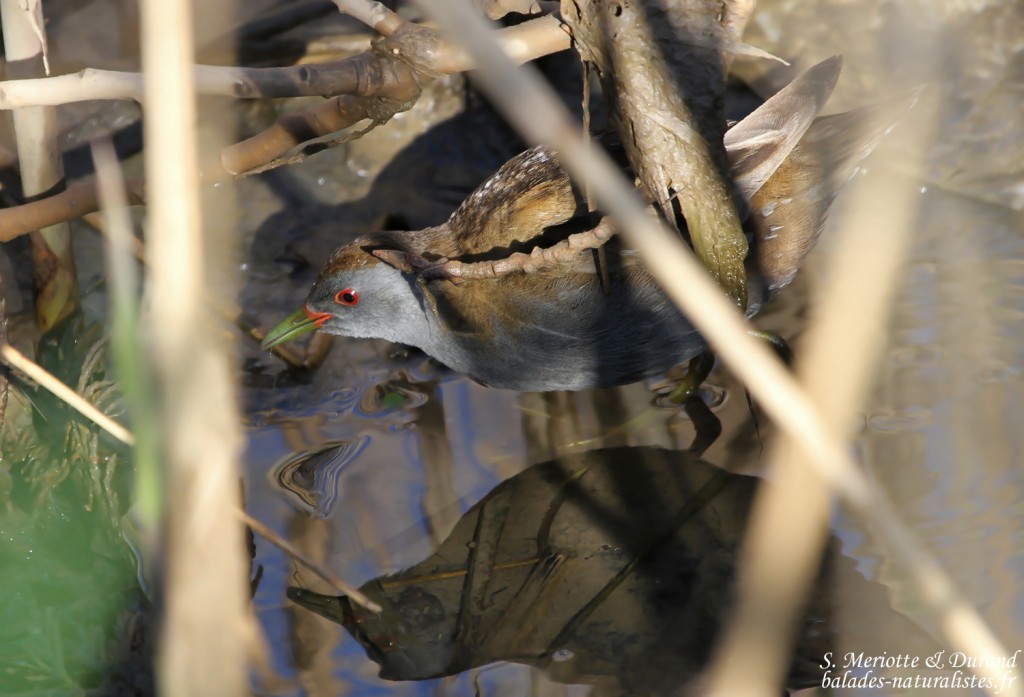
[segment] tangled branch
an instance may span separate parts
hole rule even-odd
[[[207,184],[293,162],[340,139],[329,138],[308,148],[300,146],[351,127],[367,118],[380,125],[396,113],[413,105],[423,87],[437,77],[470,69],[474,63],[463,51],[429,27],[410,23],[388,11],[378,16],[378,25],[389,34],[358,55],[341,61],[283,68],[247,68],[195,66],[198,92],[247,99],[318,95],[335,97],[310,111],[286,116],[265,131],[223,150],[217,162],[205,163],[203,177]],[[0,82],[0,109],[98,99],[140,99],[144,85],[140,74],[87,69],[77,74],[44,79]],[[94,179],[83,179],[61,193],[17,207],[0,210],[0,241],[6,241],[54,223],[70,220],[99,210]],[[501,31],[498,42],[518,61],[525,62],[569,48],[569,38],[556,16],[547,15]],[[361,11],[378,4],[364,0],[334,0],[347,11]],[[129,182],[132,203],[144,203],[144,181]]]

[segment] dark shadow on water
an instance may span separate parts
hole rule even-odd
[[[380,677],[391,680],[419,680],[442,677],[501,660],[542,667],[557,682],[599,684],[625,694],[690,694],[733,607],[736,560],[759,479],[721,471],[689,453],[651,448],[615,448],[562,457],[533,467],[499,485],[461,518],[432,556],[402,572],[368,581],[361,588],[385,608],[378,617],[340,598],[293,587],[287,592],[290,600],[345,627],[380,667]],[[934,653],[930,639],[907,619],[891,610],[886,590],[861,578],[852,560],[841,556],[833,539],[811,599],[807,603],[787,683],[792,688],[820,685],[824,653],[837,650],[839,589],[858,598],[858,623],[842,625],[844,640],[854,636],[865,652]]]

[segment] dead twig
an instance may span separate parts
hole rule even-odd
[[[355,603],[374,612],[380,612],[382,608],[353,586],[343,581],[327,569],[304,555],[286,540],[261,522],[239,509],[237,513],[240,519],[256,533],[287,554],[294,560],[305,566],[340,593],[344,594]]]
[[[394,115],[411,107],[415,99],[404,102],[389,102],[383,99],[372,102],[362,98],[343,96],[331,100],[313,110],[283,117],[278,123],[250,139],[222,149],[221,163],[225,170],[239,177],[255,175],[285,165],[300,163],[310,156],[335,145],[356,140],[388,120]],[[370,125],[357,131],[345,131],[350,126],[370,117],[373,106],[380,106],[380,110],[375,110]],[[318,131],[331,128],[327,135],[319,135]]]
[[[714,20],[723,3],[709,0],[680,3],[605,3],[598,0],[579,0],[566,6],[565,16],[581,58],[596,66],[629,161],[648,197],[655,201],[665,219],[681,233],[685,227],[697,255],[734,302],[744,310],[747,303],[747,287],[744,263],[748,248],[727,176],[728,162],[723,142],[725,123],[722,108],[728,47],[736,43],[721,22],[733,17],[729,12]]]
[[[146,342],[147,373],[153,375],[156,420],[162,468],[160,535],[162,560],[162,624],[156,662],[158,691],[165,694],[211,694],[240,697],[248,692],[249,659],[262,641],[249,606],[243,532],[233,511],[241,507],[239,480],[242,440],[232,366],[222,333],[198,330],[210,320],[205,290],[210,268],[217,265],[203,225],[200,204],[199,113],[192,67],[194,18],[189,0],[142,0],[142,63],[147,87],[144,97],[145,175],[150,185],[145,240],[151,267],[146,279],[150,308],[141,332]],[[218,119],[207,116],[212,137],[226,133]],[[226,236],[223,249],[230,248],[234,225],[218,232]]]
[[[75,219],[99,210],[99,200],[95,180],[91,178],[77,182],[58,194],[24,204],[0,210],[0,242],[6,242],[30,232],[56,223]],[[131,203],[138,204],[145,203],[144,180],[136,179],[126,182]]]
[[[4,343],[0,345],[0,358],[10,366],[23,373],[34,382],[50,392],[115,438],[129,446],[134,445],[134,436],[123,426],[116,422],[57,378],[9,344]]]

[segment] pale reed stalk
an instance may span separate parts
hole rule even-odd
[[[146,175],[148,184],[147,251],[150,267],[147,290],[152,300],[146,333],[157,379],[165,472],[164,589],[165,604],[158,653],[157,683],[163,695],[238,697],[248,694],[247,655],[253,641],[253,628],[247,613],[249,587],[244,540],[235,510],[241,507],[238,456],[243,446],[228,359],[203,302],[206,265],[199,205],[197,118],[193,63],[192,11],[188,0],[145,0],[142,4],[143,67],[146,78],[145,107]]]

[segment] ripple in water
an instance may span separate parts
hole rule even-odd
[[[316,451],[300,453],[278,465],[269,474],[270,481],[276,487],[284,491],[287,498],[312,517],[323,518],[330,516],[338,496],[340,475],[346,466],[362,453],[370,441],[370,436],[362,436],[358,438],[331,442]]]
[[[389,382],[381,384],[377,384],[365,392],[359,402],[359,412],[366,416],[376,416],[401,410],[411,410],[421,406],[427,401],[428,397],[417,385],[404,382]]]
[[[721,406],[725,401],[727,394],[726,390],[722,387],[715,384],[703,383],[697,391],[697,395],[706,404],[708,408],[714,410]],[[670,401],[671,389],[656,395],[654,401],[654,405],[659,408],[675,411],[681,409],[681,405],[677,403]]]

